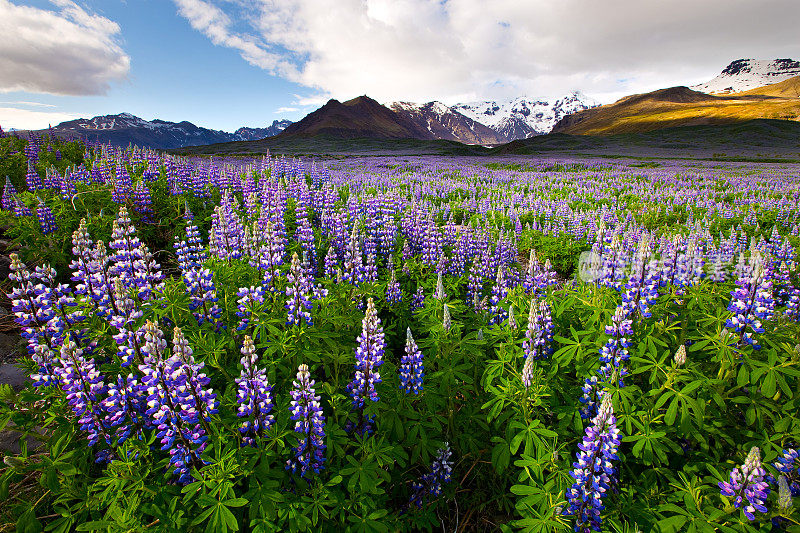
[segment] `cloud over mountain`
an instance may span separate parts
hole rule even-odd
[[[111,83],[126,78],[130,67],[130,59],[119,43],[120,27],[116,22],[88,11],[71,0],[50,0],[55,9],[47,9],[18,5],[7,0],[0,0],[0,92],[23,91],[64,95],[90,95],[105,94]]]
[[[611,0],[600,2],[586,0],[532,1],[499,0],[491,3],[470,0],[175,0],[181,14],[216,44],[236,49],[246,60],[274,74],[309,87],[313,93],[336,97],[366,93],[384,102],[403,98],[421,102],[439,98],[446,103],[483,98],[504,98],[520,94],[555,95],[578,88],[594,96],[613,97],[675,84],[680,79],[687,83],[702,81],[735,56],[760,57],[791,56],[800,44],[800,34],[795,30],[800,11],[797,0],[710,0],[698,3],[693,0]]]

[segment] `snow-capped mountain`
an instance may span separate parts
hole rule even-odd
[[[77,119],[60,123],[52,128],[55,133],[72,137],[84,138],[90,141],[107,142],[119,145],[134,144],[143,147],[166,149],[242,140],[256,140],[275,135],[284,130],[291,122],[287,120],[276,120],[269,126],[262,128],[241,127],[232,133],[200,127],[186,121],[177,123],[156,119],[148,121],[127,112],[114,115],[97,116],[90,119]]]
[[[694,90],[711,94],[725,94],[745,91],[759,87],[780,82],[793,77],[800,75],[800,62],[790,59],[761,60],[751,59],[739,59],[730,63],[718,76],[706,83],[690,87]]]
[[[504,135],[481,123],[468,117],[438,101],[434,101],[422,104],[407,102],[392,102],[385,105],[396,113],[405,117],[430,132],[433,138],[458,141],[467,144],[499,144],[509,141]]]
[[[282,120],[274,120],[272,124],[265,128],[260,128],[242,127],[233,132],[234,140],[241,140],[246,141],[257,140],[276,135],[281,132],[293,122],[282,118]]]
[[[519,97],[509,101],[484,101],[460,104],[456,104],[452,109],[490,128],[510,140],[522,139],[537,135],[549,133],[557,122],[563,117],[576,112],[598,106],[599,103],[579,92],[574,92],[563,97],[552,100],[535,100],[525,97]]]

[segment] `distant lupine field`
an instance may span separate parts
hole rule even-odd
[[[0,388],[0,424],[35,436],[40,445],[5,458],[0,485],[2,520],[21,531],[601,531],[799,531],[800,461],[800,285],[797,256],[800,215],[800,167],[705,162],[401,157],[320,161],[271,158],[184,159],[146,150],[7,137],[0,139],[0,169],[7,174],[0,217],[13,250],[7,290],[28,354],[23,361],[33,381],[19,393]]]

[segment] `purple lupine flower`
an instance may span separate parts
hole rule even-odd
[[[106,388],[102,376],[92,359],[85,359],[81,350],[72,340],[68,339],[62,344],[60,358],[61,366],[56,368],[62,388],[67,394],[66,398],[74,413],[78,418],[78,422],[82,431],[87,431],[87,437],[90,446],[94,446],[102,439],[106,444],[110,444],[111,440],[104,425],[101,404],[101,399],[105,394]],[[98,461],[105,458],[105,454],[98,454]]]
[[[32,216],[34,212],[24,204],[20,199],[15,197],[14,202],[14,211],[15,217]]]
[[[531,300],[526,333],[526,337],[523,341],[522,345],[526,359],[532,355],[534,359],[543,359],[548,357],[552,352],[553,324],[549,305],[543,300],[538,302],[538,307],[536,297]]]
[[[185,239],[183,240],[176,236],[173,247],[175,248],[178,267],[182,273],[191,268],[197,268],[192,263],[190,255],[189,247]]]
[[[180,372],[185,376],[181,379],[185,387],[183,391],[184,399],[184,405],[189,405],[189,410],[185,406],[183,411],[190,411],[203,421],[207,420],[210,415],[218,412],[218,403],[213,390],[209,385],[211,381],[203,371],[204,362],[196,362],[193,356],[193,352],[180,328],[176,326],[173,331],[173,353],[180,361]],[[184,415],[184,420],[188,419]],[[193,422],[198,421],[193,418]]]
[[[548,257],[535,279],[537,290],[542,291],[558,283],[558,276],[553,267],[549,258]]]
[[[276,279],[280,276],[280,272],[278,268],[283,262],[284,243],[279,233],[277,233],[275,224],[271,221],[267,220],[264,224],[264,238],[262,242],[253,265],[259,268],[263,273],[263,286],[268,290],[274,289]]]
[[[784,475],[792,496],[800,496],[800,453],[795,449],[791,448],[783,449],[783,455],[778,457],[777,461],[773,465],[777,471]]]
[[[575,481],[567,491],[566,496],[570,504],[568,513],[576,516],[575,531],[583,533],[600,530],[602,519],[600,513],[604,508],[602,498],[609,489],[616,472],[612,462],[618,459],[617,451],[620,444],[619,431],[617,427],[610,395],[605,394],[600,408],[591,425],[586,428],[586,433],[579,448],[571,475]]]
[[[75,289],[75,294],[84,294],[91,297],[91,302],[96,305],[96,301],[94,300],[95,288],[93,285],[93,274],[96,268],[96,262],[92,251],[93,242],[88,232],[86,219],[82,218],[77,229],[73,234],[72,242],[73,246],[72,251],[76,258],[68,265],[73,271],[72,280],[77,282]]]
[[[416,310],[424,307],[425,303],[425,297],[422,286],[418,286],[416,293],[412,297],[410,308],[412,312]]]
[[[128,366],[136,359],[142,361],[141,347],[143,340],[143,332],[137,328],[136,321],[143,316],[143,312],[137,308],[136,304],[127,292],[120,279],[115,278],[114,296],[116,313],[112,314],[109,321],[110,325],[116,328],[118,333],[112,337],[118,346],[118,353],[123,367]]]
[[[365,260],[363,268],[363,280],[369,282],[377,281],[378,277],[377,270],[377,260],[376,256],[377,252],[377,247],[374,241],[369,237],[365,237],[364,250]]]
[[[237,327],[237,331],[244,331],[255,326],[251,321],[253,313],[260,311],[263,306],[264,300],[264,289],[260,286],[256,287],[253,286],[249,287],[240,287],[237,293],[237,310],[236,315],[241,319]]]
[[[295,235],[296,241],[300,244],[303,251],[307,253],[311,265],[310,273],[316,272],[316,249],[314,243],[314,232],[308,216],[308,209],[301,196],[298,200],[296,206],[296,217],[297,227]]]
[[[354,224],[349,243],[345,251],[344,264],[344,281],[352,285],[357,286],[365,280],[364,273],[364,268],[357,226]]]
[[[215,209],[209,241],[211,254],[223,260],[228,260],[241,258],[243,253],[243,226],[240,218],[231,202],[230,191],[225,191],[220,204]]]
[[[533,374],[534,367],[533,365],[534,357],[530,356],[526,356],[523,366],[521,376],[521,380],[523,384],[526,389],[530,387],[533,381]]]
[[[748,520],[755,521],[755,510],[766,514],[768,511],[764,504],[770,491],[769,485],[764,479],[766,473],[761,464],[759,447],[752,447],[743,465],[732,470],[728,481],[718,483],[722,495],[734,498],[734,508],[742,508]],[[746,498],[747,504],[743,503]]]
[[[16,195],[16,191],[10,179],[7,175],[6,179],[5,184],[0,202],[0,207],[5,210],[9,210],[13,209],[14,205],[14,198]]]
[[[505,281],[503,267],[499,267],[497,271],[496,283],[493,287],[490,299],[491,307],[491,317],[489,323],[492,324],[500,324],[507,318],[507,311],[500,306],[500,302],[505,299],[508,293],[508,287]]]
[[[473,260],[468,278],[466,297],[468,304],[474,304],[474,302],[479,302],[482,295],[483,287],[483,270],[480,263],[480,259],[476,256]]]
[[[658,287],[660,283],[660,271],[656,261],[649,261],[650,251],[648,238],[643,237],[639,244],[639,249],[634,255],[631,265],[631,273],[625,285],[625,289],[622,293],[622,303],[626,308],[626,312],[632,317],[637,311],[641,313],[642,317],[647,318],[651,317],[650,307],[655,301],[658,295]]]
[[[378,401],[379,397],[375,387],[382,380],[377,370],[383,363],[382,358],[386,345],[380,319],[377,315],[374,300],[370,297],[367,302],[367,306],[364,319],[362,321],[362,332],[358,338],[359,345],[356,349],[355,377],[348,385],[351,395],[354,409],[363,409],[365,400]]]
[[[331,279],[335,279],[336,271],[338,264],[338,258],[335,246],[330,245],[324,261],[324,274],[326,278]]]
[[[184,274],[184,278],[190,298],[190,302],[189,307],[200,325],[207,322],[213,325],[217,331],[224,326],[221,320],[222,311],[217,303],[218,299],[212,270],[205,268],[203,269],[192,269]]]
[[[724,282],[727,278],[727,274],[725,270],[725,266],[723,258],[723,254],[721,252],[715,254],[714,257],[713,267],[708,277],[712,281],[716,283],[720,283]]]
[[[55,339],[61,339],[66,336],[81,345],[81,341],[85,336],[86,331],[73,328],[76,324],[86,319],[68,284],[53,284],[56,272],[47,265],[52,277],[49,283],[51,287],[45,293],[52,307],[54,314],[53,318],[49,321],[48,326],[52,331]],[[87,353],[94,348],[95,343],[91,342],[82,346]],[[43,275],[42,280],[46,279]]]
[[[137,288],[137,296],[142,300],[147,300],[151,299],[154,290],[159,291],[163,289],[164,283],[164,275],[160,268],[160,264],[156,263],[147,246],[142,243],[139,247],[137,254],[139,258],[134,262],[134,282]]]
[[[389,305],[399,304],[402,300],[402,290],[396,276],[396,271],[392,268],[390,279],[387,285],[386,294],[386,300]]]
[[[121,445],[132,436],[138,436],[141,430],[145,426],[146,399],[142,394],[142,390],[138,381],[131,373],[127,377],[117,376],[117,383],[111,383],[108,388],[108,395],[102,402],[103,409],[108,413],[105,420],[105,424],[109,429],[116,428],[117,445]]]
[[[274,423],[274,417],[271,413],[273,405],[271,395],[272,388],[269,384],[266,374],[266,369],[257,369],[258,356],[251,337],[245,335],[241,350],[242,356],[241,360],[242,368],[240,376],[235,381],[238,387],[236,401],[238,405],[237,416],[246,419],[241,422],[239,430],[242,435],[243,445],[256,446],[256,438],[262,437],[264,433]]]
[[[774,285],[776,300],[777,304],[785,306],[785,314],[788,318],[796,320],[800,319],[800,287],[796,287],[791,283],[789,268],[786,261],[781,261],[778,270],[775,275]]]
[[[424,368],[423,355],[417,345],[412,335],[410,328],[407,328],[407,336],[405,350],[405,354],[401,359],[399,371],[400,377],[400,389],[407,394],[413,394],[418,395],[423,389]]]
[[[16,254],[11,254],[10,279],[19,284],[8,296],[12,301],[12,310],[16,316],[16,322],[23,326],[22,336],[27,339],[30,353],[41,368],[34,379],[40,384],[46,385],[54,383],[52,362],[54,353],[67,337],[78,344],[86,332],[67,329],[85,319],[79,309],[69,286],[64,284],[55,284],[56,272],[50,266],[38,267],[32,275]],[[86,348],[93,348],[95,343],[89,343]],[[42,282],[34,284],[33,279],[38,279]]]
[[[603,239],[603,243],[601,255],[603,261],[601,278],[598,280],[598,284],[612,288],[618,291],[621,289],[624,276],[624,272],[627,261],[627,253],[618,233],[610,237],[607,235],[598,237]]]
[[[296,380],[290,393],[292,398],[291,405],[291,420],[295,421],[295,431],[298,435],[298,445],[294,450],[294,458],[288,460],[286,468],[304,477],[310,470],[317,474],[323,468],[325,447],[324,440],[325,434],[324,430],[325,420],[319,401],[320,397],[315,394],[315,381],[311,379],[308,365],[301,364],[298,369]]]
[[[199,422],[197,402],[188,389],[190,388],[184,368],[185,364],[178,354],[166,355],[167,344],[162,332],[156,323],[147,320],[144,329],[145,343],[141,351],[146,354],[144,362],[139,368],[143,375],[142,384],[147,396],[147,414],[151,424],[157,428],[156,435],[162,445],[161,450],[169,452],[171,465],[179,483],[184,484],[192,482],[191,467],[200,467],[204,462],[199,458],[207,444],[208,436]],[[179,352],[185,348],[181,339],[175,346]]]
[[[287,324],[301,326],[304,320],[307,326],[313,325],[313,319],[310,311],[313,307],[313,303],[311,297],[312,287],[301,265],[297,253],[293,253],[290,270],[287,279],[288,282],[285,293],[287,297],[285,308],[287,309]]]
[[[133,287],[136,270],[136,262],[141,259],[141,243],[132,224],[125,206],[121,206],[117,218],[112,225],[112,240],[108,246],[115,251],[109,259],[111,263],[109,272],[112,276],[120,278],[126,287]]]
[[[31,376],[34,381],[34,386],[48,386],[57,384],[58,378],[55,368],[59,339],[55,338],[49,325],[50,321],[56,318],[51,302],[44,296],[48,289],[41,283],[34,284],[35,277],[20,260],[16,253],[11,253],[11,259],[9,279],[17,284],[7,296],[12,302],[12,311],[15,316],[15,320],[22,328],[21,335],[28,341],[28,348],[34,361],[39,367],[38,371]]]
[[[176,237],[174,245],[175,246],[179,269],[183,272],[193,268],[201,268],[207,256],[198,227],[193,223],[193,215],[187,206],[185,216],[190,217],[186,229],[186,235],[185,239],[180,239]]]
[[[599,371],[606,381],[613,381],[618,380],[619,386],[623,386],[622,378],[628,374],[625,364],[631,357],[627,349],[630,345],[629,337],[633,334],[632,327],[632,321],[627,314],[625,304],[619,304],[616,309],[610,324],[605,327],[605,333],[610,336],[600,351],[599,361],[604,364]]]
[[[508,315],[508,327],[512,330],[516,330],[518,326],[515,315],[514,307],[513,303],[509,308]]]
[[[152,208],[152,201],[150,193],[150,190],[144,182],[140,180],[133,189],[133,201],[134,209],[141,215],[143,220],[147,222],[152,222],[153,209]]]
[[[412,492],[409,502],[409,507],[414,506],[420,510],[425,503],[440,496],[444,485],[450,482],[453,464],[451,460],[452,453],[449,446],[449,443],[445,442],[443,448],[439,449],[431,465],[431,471],[423,475],[420,481],[416,481],[412,483]]]
[[[92,275],[92,283],[95,289],[94,293],[90,295],[97,305],[98,313],[105,318],[110,318],[110,316],[117,313],[114,296],[114,276],[110,270],[109,258],[107,254],[107,250],[103,241],[98,241],[93,252]]]
[[[50,208],[40,199],[39,204],[36,210],[37,217],[39,220],[42,233],[47,234],[57,231],[58,227],[56,223],[55,218]]]
[[[43,188],[42,181],[38,173],[35,169],[31,161],[29,161],[26,176],[26,183],[29,191],[35,191]]]
[[[130,199],[132,186],[132,181],[128,172],[124,161],[117,161],[115,169],[115,178],[113,181],[114,188],[112,192],[112,201],[116,203],[122,204],[126,203]]]
[[[760,254],[756,253],[751,259],[750,274],[742,277],[736,282],[738,287],[731,292],[731,301],[727,309],[734,314],[726,321],[726,327],[731,329],[740,336],[737,345],[743,342],[752,346],[755,351],[761,348],[752,335],[765,332],[760,321],[770,318],[774,311],[774,300],[772,296],[772,283],[766,275],[763,260]]]

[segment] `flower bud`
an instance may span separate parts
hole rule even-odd
[[[676,352],[674,358],[675,364],[678,366],[683,366],[686,362],[687,357],[685,345],[681,345]]]

